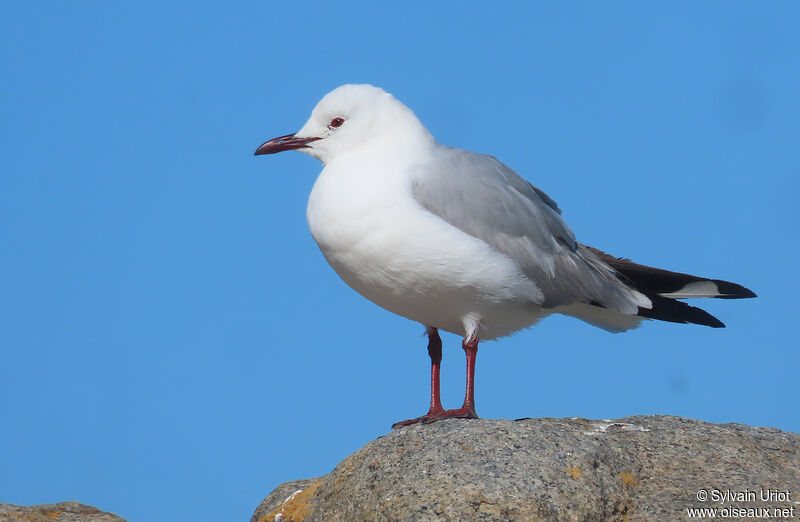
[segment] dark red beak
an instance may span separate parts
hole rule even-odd
[[[307,147],[308,143],[322,139],[318,137],[297,138],[294,134],[290,134],[272,139],[264,143],[257,148],[254,155],[259,155],[272,154],[283,151],[299,149]]]

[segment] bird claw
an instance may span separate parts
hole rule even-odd
[[[452,418],[477,419],[478,416],[474,408],[462,407],[463,408],[448,410],[442,410],[434,412],[430,412],[423,416],[398,422],[392,425],[392,429],[397,429],[415,424],[429,424],[443,419]]]

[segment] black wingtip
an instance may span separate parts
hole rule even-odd
[[[757,297],[757,294],[744,286],[738,284],[720,280],[712,280],[717,286],[722,295],[718,298],[726,299],[730,299],[753,298]]]
[[[698,323],[694,323],[696,324],[700,324],[714,328],[726,328],[726,325],[718,319],[712,315],[708,314],[709,318],[711,319],[708,324]]]
[[[620,274],[628,284],[646,295],[657,294],[668,294],[679,293],[688,285],[694,283],[711,282],[715,284],[720,295],[708,295],[703,297],[713,297],[727,299],[753,298],[757,296],[754,292],[738,284],[718,279],[709,279],[678,272],[674,272],[638,264],[624,258],[617,258],[595,248],[582,245],[582,247],[587,249]]]
[[[652,308],[639,308],[637,315],[654,319],[671,322],[689,324],[696,324],[716,328],[725,328],[725,324],[715,317],[706,311],[700,308],[691,306],[684,302],[656,295],[648,295],[652,303]]]

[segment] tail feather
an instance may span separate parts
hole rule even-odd
[[[757,296],[754,292],[738,284],[716,279],[703,278],[683,273],[669,271],[635,263],[627,259],[617,258],[592,247],[586,247],[617,272],[622,280],[652,300],[652,308],[639,308],[637,315],[654,319],[673,322],[698,324],[718,328],[725,326],[722,322],[704,310],[689,305],[676,299],[699,297],[708,297],[728,299],[751,298]]]

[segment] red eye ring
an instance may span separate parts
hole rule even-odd
[[[331,121],[329,125],[330,128],[336,128],[341,127],[341,125],[345,122],[344,118],[338,117],[334,117]]]

